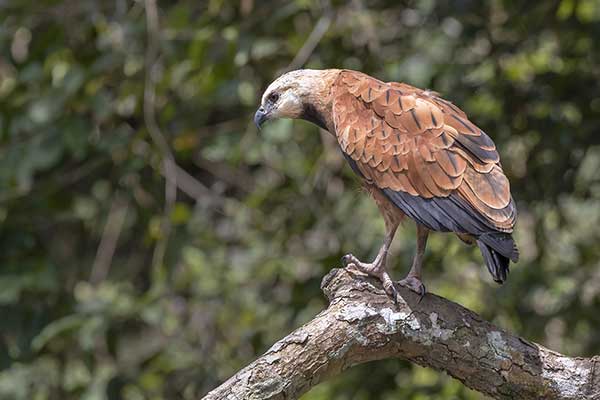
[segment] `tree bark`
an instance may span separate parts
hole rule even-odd
[[[470,388],[496,399],[600,399],[600,357],[582,358],[565,356],[507,332],[484,320],[473,312],[453,302],[429,293],[419,303],[419,296],[400,286],[401,300],[396,304],[386,295],[378,281],[346,269],[334,269],[323,279],[321,287],[330,301],[330,306],[309,322],[273,345],[265,354],[205,396],[204,400],[227,399],[296,399],[312,387],[354,365],[384,358],[400,358],[440,371],[444,371]]]

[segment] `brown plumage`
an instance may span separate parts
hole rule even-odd
[[[344,155],[352,168],[363,179],[363,184],[373,196],[386,221],[386,239],[376,259],[371,263],[363,263],[351,255],[344,256],[345,262],[382,279],[387,290],[396,293],[385,267],[385,258],[398,223],[406,215],[416,221],[418,229],[417,252],[409,275],[401,283],[423,294],[425,289],[421,282],[421,263],[429,231],[455,232],[466,243],[477,242],[490,272],[496,281],[502,283],[507,277],[509,259],[517,262],[518,252],[511,236],[516,218],[516,208],[510,192],[510,185],[503,172],[495,145],[489,137],[469,120],[463,111],[434,92],[422,90],[403,83],[385,83],[360,72],[345,70],[299,70],[283,75],[268,88],[255,118],[258,126],[266,119],[283,117],[307,119],[332,133],[336,138]]]

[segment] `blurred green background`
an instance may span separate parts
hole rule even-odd
[[[565,354],[587,356],[600,353],[600,166],[600,2],[591,0],[528,1],[392,1],[364,0],[342,1],[194,0],[157,2],[158,25],[148,21],[147,0],[0,0],[0,399],[192,399],[201,397],[327,305],[319,287],[322,276],[348,251],[366,259],[375,255],[383,236],[383,223],[373,202],[364,193],[330,137],[304,121],[278,121],[257,132],[251,121],[262,91],[281,71],[291,67],[344,67],[438,91],[461,107],[496,141],[520,211],[516,233],[522,256],[504,287],[493,283],[476,248],[468,248],[453,236],[438,234],[431,237],[425,261],[425,280],[429,290],[467,306],[496,324]],[[478,399],[482,397],[442,374],[393,359],[356,367],[308,392],[302,399]],[[415,227],[406,223],[395,239],[392,274],[399,279],[406,273],[415,247]],[[162,137],[178,163],[176,199],[169,184],[166,202]]]

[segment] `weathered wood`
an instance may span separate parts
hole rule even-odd
[[[472,389],[497,399],[600,399],[600,370],[597,366],[600,358],[567,357],[507,332],[482,319],[475,313],[455,303],[429,293],[420,303],[417,295],[407,289],[399,288],[402,299],[395,305],[385,293],[378,281],[347,270],[334,269],[323,279],[322,288],[330,302],[330,306],[309,322],[275,344],[263,355],[206,396],[204,400],[227,399],[295,399],[319,383],[354,365],[383,358],[400,358],[440,371],[444,371]]]

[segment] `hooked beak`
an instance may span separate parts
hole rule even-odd
[[[254,118],[254,122],[258,129],[260,130],[263,123],[268,120],[268,114],[266,110],[262,107],[260,107],[256,112]]]

